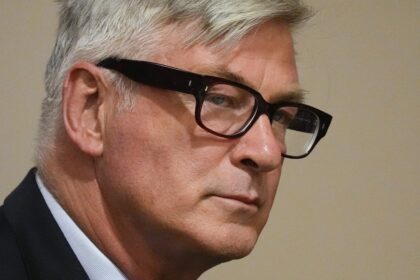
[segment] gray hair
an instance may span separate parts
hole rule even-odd
[[[310,14],[309,9],[298,0],[82,0],[56,0],[60,5],[60,18],[57,39],[45,73],[45,85],[47,93],[42,105],[42,111],[38,134],[38,142],[36,156],[37,166],[41,167],[44,157],[54,148],[54,139],[58,134],[63,132],[61,110],[63,82],[71,66],[76,62],[82,60],[95,63],[109,56],[116,56],[128,58],[145,59],[157,51],[161,51],[165,47],[159,44],[165,36],[165,26],[175,26],[177,32],[181,32],[186,47],[196,44],[212,45],[217,44],[225,48],[237,42],[254,27],[264,22],[274,19],[279,19],[293,27],[305,20]],[[137,85],[109,71],[103,70],[121,96],[122,106],[128,108],[132,103],[132,93]]]

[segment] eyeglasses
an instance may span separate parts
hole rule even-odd
[[[145,61],[139,61],[115,58],[111,57],[99,62],[97,66],[119,72],[128,78],[136,82],[159,88],[193,95],[196,99],[195,118],[198,125],[205,130],[215,135],[226,138],[238,138],[246,133],[263,113],[267,115],[271,123],[273,134],[284,148],[282,155],[288,158],[302,158],[308,155],[319,141],[325,135],[332,120],[332,116],[316,108],[300,103],[283,101],[272,104],[265,101],[259,92],[243,84],[222,78],[197,74],[168,66]]]

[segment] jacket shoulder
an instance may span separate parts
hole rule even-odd
[[[0,267],[0,279],[27,279],[26,275],[26,271],[20,252],[19,248],[12,230],[4,215],[3,205],[0,208]]]

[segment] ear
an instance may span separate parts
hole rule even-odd
[[[69,137],[72,141],[80,150],[89,155],[95,157],[102,155],[103,149],[103,135],[104,113],[104,95],[105,89],[101,72],[96,66],[87,62],[78,62],[72,66],[65,80],[63,91],[63,118],[66,131]]]

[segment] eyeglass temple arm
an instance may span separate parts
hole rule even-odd
[[[194,95],[202,85],[202,76],[196,74],[151,62],[141,61],[136,61],[113,58],[109,58],[100,62],[98,66],[114,70],[123,74],[130,79],[147,85],[169,90],[181,92]]]

